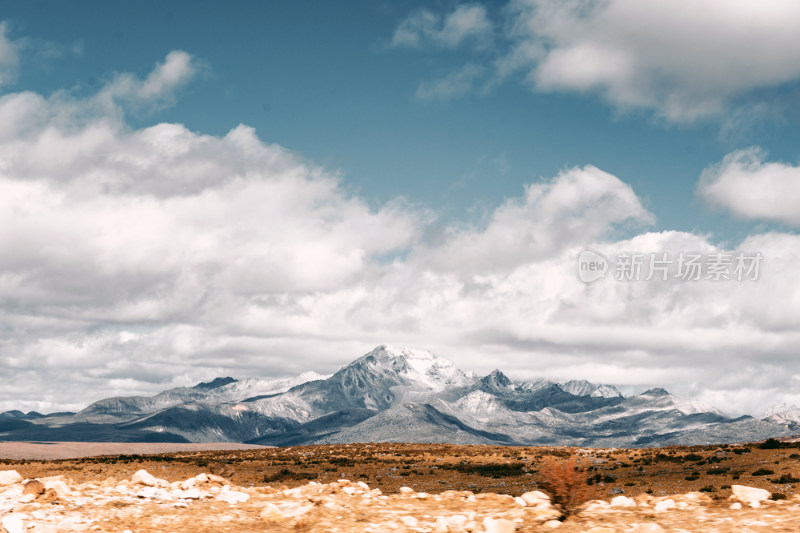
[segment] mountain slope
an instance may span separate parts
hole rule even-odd
[[[750,417],[730,418],[702,403],[681,401],[663,389],[654,389],[626,398],[612,386],[577,380],[558,382],[540,379],[515,383],[498,369],[481,378],[461,371],[454,364],[427,351],[381,345],[327,377],[313,373],[277,380],[219,378],[190,387],[173,388],[153,396],[115,397],[97,401],[80,412],[45,415],[15,411],[0,414],[0,440],[163,440],[201,442],[226,441],[278,445],[367,441],[443,442],[474,444],[605,446],[612,447],[718,443],[756,440],[787,435],[799,428],[800,410],[787,408],[774,411],[761,421]]]

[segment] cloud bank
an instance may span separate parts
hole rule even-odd
[[[20,408],[47,411],[80,408],[92,400],[117,394],[149,393],[218,376],[283,376],[307,370],[331,371],[380,343],[427,347],[470,371],[508,370],[513,377],[585,378],[630,387],[661,385],[735,411],[759,410],[767,400],[794,402],[800,367],[795,356],[800,345],[800,236],[775,232],[750,236],[735,249],[764,254],[764,270],[758,282],[601,282],[585,286],[576,275],[576,256],[587,245],[611,255],[621,252],[721,251],[705,236],[673,231],[651,231],[654,218],[627,183],[591,165],[565,169],[556,176],[537,180],[493,210],[482,225],[441,224],[429,210],[397,200],[373,206],[344,187],[338,174],[304,160],[283,147],[261,141],[250,127],[240,125],[223,136],[202,135],[177,124],[162,123],[139,129],[127,125],[124,113],[133,107],[167,105],[197,70],[195,58],[178,50],[167,55],[144,80],[120,73],[88,98],[20,92],[0,96],[0,360],[6,379],[0,393],[0,409]]]
[[[687,123],[720,116],[734,108],[764,113],[762,99],[771,103],[768,91],[800,80],[800,36],[796,30],[800,20],[800,5],[790,0],[779,0],[766,3],[741,0],[679,0],[671,2],[652,0],[511,0],[504,8],[506,21],[493,30],[499,41],[493,58],[482,65],[493,70],[482,83],[491,88],[514,75],[520,75],[533,90],[543,92],[563,92],[597,95],[621,111],[642,110],[672,123]],[[396,46],[422,47],[429,45],[456,47],[473,31],[488,35],[492,30],[489,18],[474,16],[462,32],[447,32],[454,37],[444,38],[439,15],[426,11],[412,16],[398,26],[392,41]],[[458,7],[448,20],[460,12],[480,12],[479,4]],[[451,97],[466,93],[451,92]]]

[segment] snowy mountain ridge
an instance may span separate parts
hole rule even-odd
[[[0,439],[7,440],[228,441],[278,445],[365,441],[445,442],[472,444],[608,446],[646,446],[670,444],[696,444],[749,441],[788,435],[797,430],[800,411],[795,407],[781,409],[761,420],[750,417],[730,418],[701,402],[680,400],[664,389],[655,388],[630,397],[623,396],[614,386],[579,380],[553,381],[545,379],[513,381],[498,369],[483,377],[461,371],[454,363],[427,350],[381,345],[327,376],[309,372],[290,378],[272,379],[248,378],[239,380],[228,377],[166,391],[152,396],[115,397],[99,400],[78,413],[46,415],[11,412],[0,414]]]

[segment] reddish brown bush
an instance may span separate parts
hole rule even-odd
[[[541,486],[550,495],[552,504],[560,510],[565,517],[576,511],[583,503],[599,497],[600,492],[598,488],[587,484],[585,470],[577,464],[577,456],[573,453],[565,460],[560,462],[552,457],[545,458],[539,471],[542,478]]]

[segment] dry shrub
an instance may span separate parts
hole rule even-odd
[[[598,488],[587,484],[585,470],[577,464],[577,456],[573,453],[564,461],[560,462],[552,457],[545,458],[539,471],[542,478],[541,486],[549,495],[554,506],[561,511],[564,517],[574,513],[584,502],[599,498],[600,492]]]

